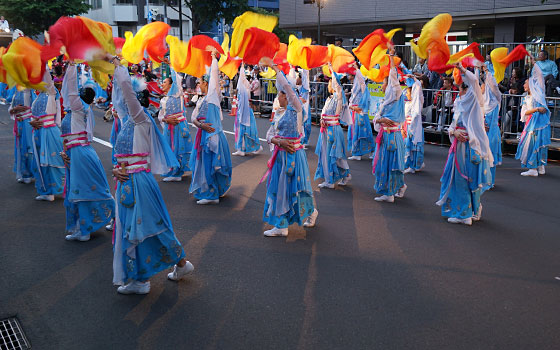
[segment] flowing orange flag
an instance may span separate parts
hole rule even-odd
[[[224,32],[224,39],[221,46],[225,54],[221,56],[219,62],[219,69],[231,79],[237,74],[240,65],[242,61],[241,59],[232,58],[229,53],[229,43],[230,39],[228,34]]]
[[[504,47],[494,49],[491,53],[491,59],[494,69],[494,75],[498,83],[504,79],[505,71],[506,67],[515,61],[520,60],[529,55],[525,48],[523,44],[516,46],[508,55],[508,49]]]
[[[41,53],[43,61],[46,61],[63,54],[67,55],[70,60],[81,60],[88,61],[102,58],[107,53],[115,54],[115,45],[112,34],[112,28],[107,24],[78,16],[76,17],[61,17],[49,30],[45,37],[47,44],[43,48]]]
[[[3,83],[10,85],[11,85],[9,81],[8,82],[9,76],[5,68],[2,61],[2,58],[7,51],[8,50],[4,47],[0,47],[0,82]]]
[[[454,67],[447,64],[450,57],[450,50],[445,38],[452,24],[452,19],[451,15],[444,13],[436,16],[427,23],[426,23],[422,29],[420,37],[415,41],[414,39],[410,41],[412,47],[417,56],[421,58],[428,59],[428,67],[431,71],[435,71],[439,73],[443,73]]]
[[[485,61],[481,54],[479,48],[479,43],[473,42],[466,48],[450,56],[449,60],[448,60],[447,64],[451,65],[456,63],[462,61],[464,66],[475,66],[477,61],[481,63]],[[473,54],[471,58],[468,57],[469,54]]]
[[[362,65],[365,65],[369,69],[378,64],[382,64],[385,59],[388,46],[396,32],[402,30],[401,28],[397,28],[385,33],[383,29],[378,29],[371,33],[363,39],[359,46],[352,50]]]
[[[106,87],[109,79],[108,74],[114,73],[114,65],[103,60],[106,53],[115,54],[115,43],[112,34],[112,29],[108,24],[96,21],[83,17],[78,16],[76,17],[61,17],[49,30],[45,37],[47,45],[42,48],[41,53],[41,57],[43,61],[47,61],[61,54],[65,54],[69,59],[80,62],[87,61],[92,69],[92,74],[94,78],[102,87]]]
[[[383,82],[385,78],[389,76],[390,70],[390,62],[387,61],[387,63],[379,67],[381,68],[372,68],[368,70],[363,64],[360,68],[360,72],[366,77],[378,83]],[[394,62],[396,67],[400,66],[401,60],[399,57],[394,57]]]
[[[131,63],[136,64],[140,63],[144,58],[144,52],[146,52],[151,60],[158,63],[161,63],[167,51],[167,47],[165,45],[165,40],[170,28],[168,24],[161,22],[153,22],[143,26],[134,36],[130,31],[125,32],[126,41],[122,49],[122,54],[124,59]]]
[[[206,73],[206,67],[211,65],[212,60],[211,51],[215,48],[220,54],[224,54],[224,51],[218,43],[209,37],[204,35],[193,36],[187,44],[177,38],[169,35],[166,40],[170,47],[170,64],[177,72],[181,72],[200,78]]]
[[[243,39],[236,57],[241,57],[246,64],[257,65],[262,57],[266,57],[273,58],[279,49],[279,45],[280,43],[278,37],[274,34],[256,27],[253,27],[246,30],[245,31]]]
[[[124,46],[125,40],[124,38],[116,37],[114,37],[113,40],[115,45],[115,49],[117,54],[121,54],[122,52],[122,47]]]
[[[232,25],[233,29],[231,43],[230,56],[235,57],[244,58],[243,54],[245,52],[244,48],[246,48],[245,33],[248,29],[255,27],[268,32],[271,32],[278,23],[278,17],[274,16],[259,14],[248,11],[235,19]]]
[[[38,43],[27,37],[20,37],[13,42],[9,47],[7,51],[2,57],[2,63],[7,73],[19,86],[34,89],[44,90],[43,75],[46,68],[46,61],[41,59],[41,50],[42,46]]]
[[[278,65],[279,69],[281,69],[285,74],[289,74],[290,70],[290,65],[288,62],[287,55],[288,49],[288,45],[284,43],[280,43],[279,49],[276,54],[276,55],[273,60],[274,63]]]
[[[354,56],[348,51],[341,47],[336,46],[332,44],[328,46],[328,51],[327,55],[328,57],[328,61],[333,65],[333,70],[337,73],[343,73],[348,71],[350,65],[355,62]]]

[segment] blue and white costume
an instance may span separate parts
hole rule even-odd
[[[352,121],[348,128],[348,150],[353,157],[360,157],[374,152],[375,148],[375,143],[369,117],[369,94],[364,77],[358,68],[356,71],[349,103],[351,107],[358,108],[362,111],[360,113],[354,110],[352,112]]]
[[[155,274],[179,262],[186,255],[174,232],[169,215],[153,173],[161,174],[178,165],[175,155],[156,126],[155,122],[142,107],[136,97],[127,69],[121,66],[115,68],[113,103],[119,114],[129,116],[117,138],[115,146],[119,171],[128,174],[128,181],[117,183],[116,198],[115,233],[113,257],[113,284],[124,285],[128,280],[145,281]]]
[[[116,115],[117,116],[113,115],[113,123],[110,136],[110,142],[113,147],[112,150],[112,164],[115,165],[117,164],[117,161],[115,157],[115,150],[114,146],[115,146],[118,135],[122,129],[123,125],[125,124],[128,119],[128,115],[120,116],[122,115],[118,114],[118,109]],[[116,109],[113,105],[113,109],[115,109],[116,111]],[[113,95],[112,100],[114,97],[114,92]]]
[[[406,150],[405,155],[405,173],[413,173],[422,169],[424,165],[424,132],[422,124],[422,111],[424,99],[421,82],[415,78],[413,78],[414,82],[412,85],[410,101],[405,101],[405,112],[406,120],[405,124],[406,130],[405,146]]]
[[[481,89],[476,76],[467,70],[463,78],[468,87],[465,94],[456,98],[454,108],[454,117],[449,129],[449,133],[452,143],[441,180],[441,189],[439,199],[436,204],[442,207],[442,215],[449,218],[448,221],[454,223],[462,223],[470,225],[473,220],[480,220],[482,207],[480,203],[481,196],[492,184],[490,168],[493,163],[493,157],[488,138],[484,125],[484,102]],[[468,137],[468,142],[460,142],[454,135],[455,130],[460,130]]]
[[[310,176],[306,154],[301,141],[303,129],[301,113],[303,105],[282,72],[277,72],[276,85],[279,92],[284,92],[288,100],[288,108],[278,108],[271,126],[267,133],[267,140],[271,146],[273,154],[268,163],[268,174],[267,191],[263,216],[263,221],[280,229],[285,229],[291,224],[296,223],[301,226],[314,211],[313,192],[310,181]],[[272,138],[284,139],[291,143],[295,149],[295,153],[290,153],[272,143]]]
[[[257,127],[254,114],[249,104],[250,94],[250,84],[245,75],[245,68],[242,64],[239,71],[239,77],[237,85],[237,91],[238,105],[234,127],[235,129],[235,148],[237,152],[234,155],[243,154],[238,152],[248,153],[260,151],[261,147],[258,135]]]
[[[342,180],[344,184],[350,177],[350,170],[346,158],[345,147],[345,139],[341,124],[348,125],[351,121],[350,112],[337,73],[331,70],[333,76],[331,82],[334,93],[328,97],[323,108],[321,118],[321,128],[315,152],[318,157],[318,165],[315,174],[315,180],[322,178],[325,180],[321,187],[328,187],[332,188],[337,181]]]
[[[60,154],[63,150],[60,127],[61,121],[61,111],[59,98],[51,76],[48,70],[44,74],[43,80],[46,84],[46,92],[41,92],[32,105],[31,110],[33,119],[41,122],[43,127],[33,130],[34,141],[33,150],[33,155],[35,163],[34,170],[35,184],[37,191],[40,196],[47,196],[58,195],[63,193],[64,186],[63,182],[65,170],[64,163]]]
[[[215,132],[209,133],[202,129],[198,129],[195,142],[192,149],[192,153],[190,161],[190,167],[192,171],[192,179],[189,191],[199,200],[217,200],[226,194],[230,187],[232,170],[231,157],[228,143],[222,128],[222,116],[220,104],[220,91],[218,69],[218,61],[214,58],[212,62],[208,87],[208,92],[206,96],[198,100],[196,107],[192,114],[191,118],[193,121],[197,120],[203,123],[210,123]]]
[[[524,97],[521,113],[521,120],[525,125],[517,151],[515,158],[520,160],[522,166],[531,169],[539,168],[539,173],[544,175],[544,167],[547,163],[547,158],[548,146],[551,142],[550,115],[550,110],[548,109],[545,97],[545,87],[544,80],[541,69],[538,65],[534,65],[529,79],[530,93]],[[543,113],[536,111],[531,114],[527,114],[527,111],[540,107],[545,108],[547,112]]]
[[[161,107],[158,118],[162,125],[164,130],[163,135],[168,142],[176,157],[179,165],[175,167],[169,172],[163,175],[164,177],[177,178],[181,178],[185,172],[190,171],[189,164],[191,155],[192,145],[191,137],[189,131],[189,127],[184,112],[183,93],[180,82],[181,77],[171,69],[171,75],[173,82],[166,96],[161,99]],[[179,122],[176,126],[168,123],[163,123],[166,120],[173,120]]]
[[[485,118],[485,125],[489,128],[487,133],[494,160],[491,165],[492,181],[492,187],[494,187],[496,167],[502,163],[501,136],[499,125],[499,118],[500,104],[502,99],[502,95],[494,76],[488,69],[485,75],[485,88],[483,93]]]
[[[302,116],[303,120],[303,125],[304,135],[301,142],[305,147],[309,143],[312,127],[311,119],[310,96],[311,89],[310,88],[309,74],[309,70],[301,69],[301,74],[302,86],[297,88],[297,94],[302,102],[303,114]]]
[[[16,91],[12,100],[9,110],[10,116],[14,123],[13,134],[14,132],[14,165],[13,169],[16,174],[17,181],[28,183],[33,179],[33,147],[32,128],[29,122],[32,115],[30,108],[32,101],[33,95],[31,90],[26,89],[22,91]],[[18,106],[23,106],[27,110],[16,113],[12,110]]]
[[[103,166],[94,149],[90,144],[93,138],[93,131],[94,117],[90,106],[83,102],[79,96],[76,66],[71,64],[67,69],[62,88],[63,102],[67,113],[61,124],[64,151],[70,159],[70,164],[66,168],[65,200],[64,204],[66,208],[66,229],[70,234],[66,239],[74,239],[87,240],[90,233],[109,223],[113,215],[115,203],[111,195]]]
[[[401,188],[405,188],[404,177],[405,164],[404,157],[406,152],[401,131],[401,127],[405,120],[405,107],[404,96],[398,80],[396,67],[392,67],[389,76],[384,100],[380,108],[380,115],[374,119],[374,123],[380,118],[385,118],[389,119],[397,125],[393,126],[384,126],[378,123],[373,124],[378,134],[376,140],[376,149],[373,164],[373,173],[375,176],[374,190],[386,197],[390,197],[395,195]]]

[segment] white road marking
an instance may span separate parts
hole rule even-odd
[[[112,148],[112,147],[111,143],[108,142],[98,138],[94,137],[93,136],[93,141],[100,143],[100,144],[110,148]]]

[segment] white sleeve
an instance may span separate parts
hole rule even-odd
[[[277,85],[281,87],[279,90],[281,90],[285,91],[289,104],[297,111],[295,112],[301,113],[302,111],[302,106],[301,102],[295,93],[292,89],[291,86],[282,72],[277,73],[277,77],[276,81]]]
[[[143,108],[137,98],[136,94],[133,89],[131,81],[127,69],[122,66],[117,66],[114,73],[114,77],[119,86],[120,87],[129,112],[129,117],[132,117],[135,123],[138,124],[149,120],[145,113]]]
[[[84,113],[82,104],[78,89],[77,73],[77,69],[76,65],[71,65],[67,68],[64,80],[66,83],[68,95],[69,102],[69,106],[72,112],[79,112]]]

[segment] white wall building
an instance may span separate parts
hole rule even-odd
[[[152,21],[158,20],[169,23],[171,27],[169,34],[180,37],[179,22],[179,13],[169,6],[165,6],[163,1],[159,0],[88,0],[93,9],[82,16],[98,21],[104,22],[110,25],[113,29],[113,36],[124,37],[124,32],[129,31],[136,33],[139,28],[148,22],[148,6],[153,15]],[[184,15],[182,19],[183,35],[183,40],[186,41],[192,37],[192,22]],[[183,0],[182,13],[191,16],[190,10],[185,4]],[[172,2],[174,8],[178,9],[178,0],[173,0]]]

